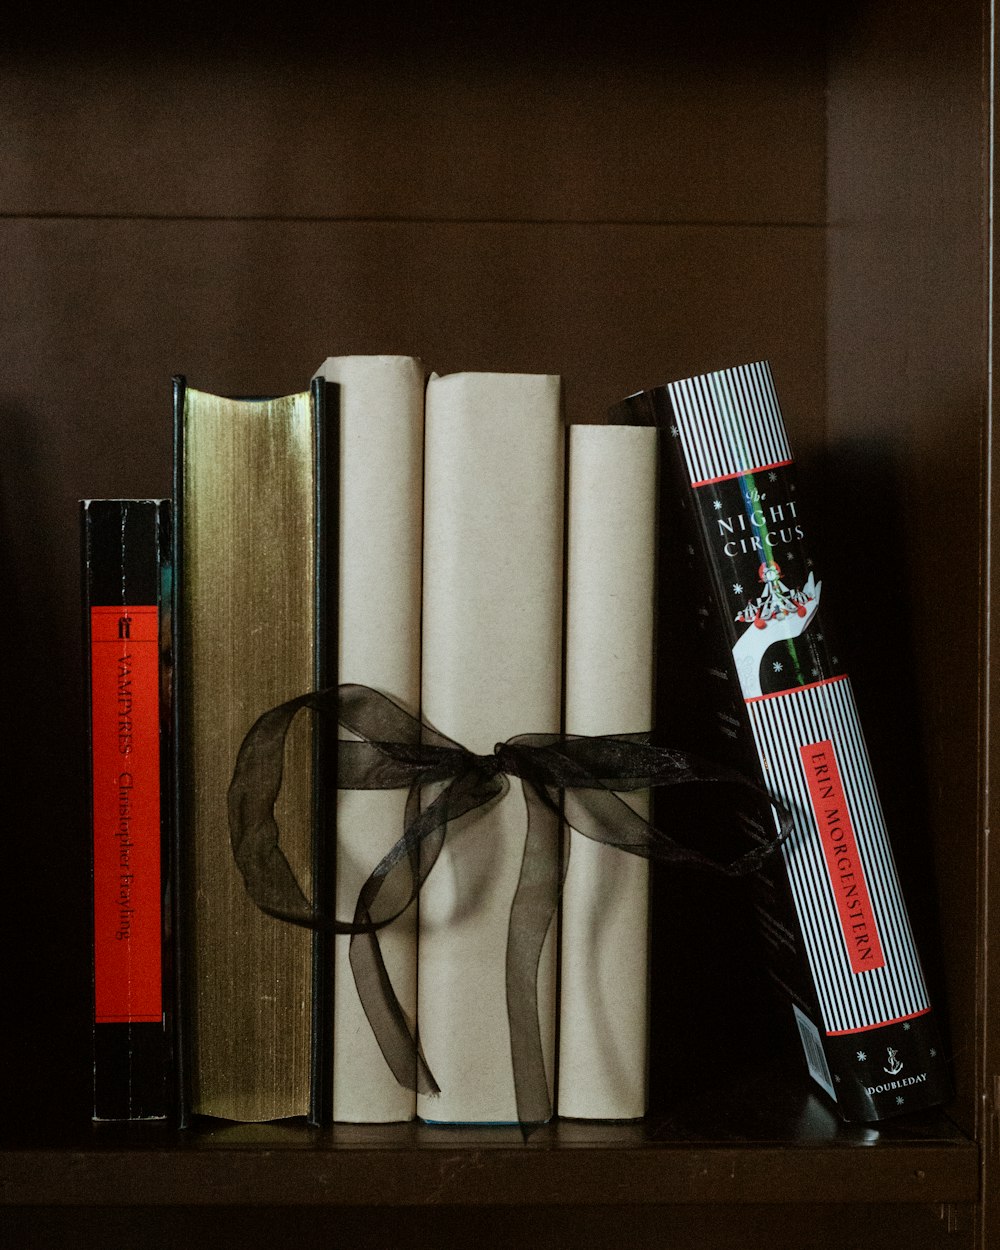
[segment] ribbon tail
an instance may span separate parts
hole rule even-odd
[[[355,932],[349,942],[349,958],[360,1002],[388,1067],[399,1084],[420,1094],[436,1095],[441,1092],[423,1054],[415,1031],[411,1026],[392,985],[376,929],[371,922],[371,908],[389,877],[409,873],[410,883],[406,906],[414,901],[426,875],[437,859],[444,832],[433,823],[422,839],[419,787],[414,785],[407,796],[404,839],[406,855],[395,860],[385,877],[379,876],[378,871],[368,878],[359,894],[354,917]]]
[[[520,873],[510,913],[506,953],[506,994],[517,1117],[526,1139],[532,1128],[551,1120],[552,1108],[542,1042],[538,1002],[538,974],[543,944],[556,912],[560,887],[560,843],[563,827],[560,818],[530,782],[522,782],[528,809],[527,829]]]
[[[361,1003],[387,1065],[399,1084],[420,1094],[437,1095],[440,1091],[402,1008],[391,982],[376,932],[360,932],[350,938],[349,959]],[[356,921],[364,922],[368,916],[359,912]]]
[[[392,986],[376,931],[403,913],[416,898],[440,853],[449,822],[482,805],[507,787],[503,778],[482,779],[475,770],[467,770],[448,783],[438,795],[422,807],[419,783],[412,786],[406,802],[404,834],[362,885],[356,907],[348,955],[358,995],[380,1049],[395,1079],[403,1086],[422,1094],[435,1095],[441,1091],[422,1053],[417,1033],[411,1026]],[[387,905],[375,921],[371,916],[384,888],[388,897],[406,900],[399,906]]]

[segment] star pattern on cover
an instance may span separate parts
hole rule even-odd
[[[903,1096],[897,1096],[895,1101],[897,1105],[901,1106],[904,1105],[905,1100]]]
[[[676,438],[679,437],[679,428],[675,425],[671,425],[669,431],[672,437]]]
[[[783,671],[783,664],[779,661],[775,661],[773,664],[773,670],[775,673],[779,673]]]
[[[717,499],[713,501],[713,505],[714,509],[718,511],[722,509],[722,501]]]
[[[734,594],[742,595],[743,591],[743,585],[737,582],[738,583],[733,583],[732,589]]]
[[[859,1062],[863,1062],[867,1061],[867,1056],[866,1052],[859,1050],[857,1053],[857,1059]]]

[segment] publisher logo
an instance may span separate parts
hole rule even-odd
[[[865,1089],[869,1096],[891,1092],[927,1083],[928,1078],[927,1071],[915,1075],[871,1086],[866,1086]]]

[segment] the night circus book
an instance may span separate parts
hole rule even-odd
[[[772,977],[791,1004],[809,1070],[848,1120],[873,1121],[939,1103],[950,1093],[947,1069],[898,878],[848,674],[826,626],[822,569],[813,566],[809,509],[799,499],[793,462],[768,363],[761,362],[689,378],[631,396],[614,410],[613,419],[660,427],[665,475],[672,475],[692,572],[700,586],[699,615],[706,659],[704,687],[714,715],[719,749],[740,766],[757,769],[768,791],[791,810],[795,831],[754,880],[755,899]]]

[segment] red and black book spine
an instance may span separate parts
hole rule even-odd
[[[765,788],[793,814],[794,832],[754,881],[755,904],[772,979],[790,1005],[810,1073],[835,1101],[846,1121],[875,1121],[941,1103],[951,1093],[949,1076],[849,678],[831,626],[821,569],[815,567],[808,503],[799,496],[793,459],[768,363],[759,362],[686,379],[629,397],[613,411],[611,420],[656,425],[662,432],[665,483],[672,480],[676,514],[697,606],[690,624],[703,660],[702,699],[711,712],[715,752],[736,766],[756,772]]]
[[[164,500],[95,499],[81,501],[84,649],[90,755],[89,788],[91,823],[93,899],[93,1119],[98,1120],[165,1119],[173,1110],[170,986],[169,828],[169,663],[170,503]]]

